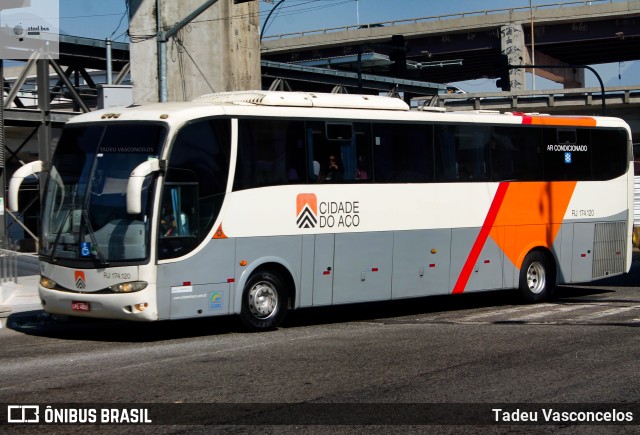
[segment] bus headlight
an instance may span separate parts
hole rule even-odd
[[[127,282],[113,285],[108,288],[115,293],[129,293],[141,291],[147,287],[148,283],[144,281],[135,281],[131,282]]]
[[[57,283],[50,279],[43,276],[41,276],[40,279],[40,285],[45,288],[49,289],[53,289],[57,287]]]

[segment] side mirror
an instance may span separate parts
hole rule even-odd
[[[158,172],[165,167],[165,162],[155,158],[146,161],[138,165],[132,172],[128,181],[126,197],[127,209],[127,214],[140,214],[142,209],[141,203],[142,191],[142,187],[146,176],[154,172]]]
[[[24,179],[29,176],[34,175],[44,170],[44,162],[39,160],[27,164],[18,169],[11,178],[9,188],[9,194],[7,207],[10,211],[14,212],[18,211],[19,206],[18,201],[18,196],[20,187]]]

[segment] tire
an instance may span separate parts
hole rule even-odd
[[[288,292],[283,280],[279,275],[268,271],[260,271],[253,274],[246,284],[243,293],[240,317],[245,326],[252,331],[263,331],[273,329],[279,325],[284,318],[286,314],[288,302]]]
[[[519,287],[520,294],[526,303],[537,303],[551,298],[555,289],[555,272],[553,267],[547,256],[539,251],[533,251],[526,255],[520,270]]]

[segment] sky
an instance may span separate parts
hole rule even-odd
[[[265,27],[264,37],[275,35],[336,27],[424,17],[436,16],[466,12],[515,8],[526,8],[562,2],[563,0],[366,0],[284,0],[272,14]],[[60,8],[60,33],[102,39],[109,38],[120,41],[128,41],[126,33],[128,25],[126,0],[58,0]],[[640,84],[640,62],[625,62],[595,67],[601,75],[606,86]],[[470,92],[479,92],[495,90],[495,80],[485,79],[455,84]],[[280,0],[258,0],[260,4],[261,30],[268,14]],[[536,89],[553,89],[561,86],[537,77],[536,82]],[[586,74],[587,86],[598,86],[597,79],[588,71]]]

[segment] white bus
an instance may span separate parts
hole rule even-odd
[[[556,284],[585,282],[630,270],[633,205],[633,157],[628,124],[616,118],[555,116],[515,113],[448,113],[412,110],[400,99],[374,96],[250,91],[207,95],[192,102],[155,104],[97,111],[76,117],[66,125],[51,163],[34,162],[21,168],[10,181],[10,207],[17,209],[17,194],[21,179],[40,170],[48,173],[42,208],[39,293],[45,311],[57,314],[146,321],[236,314],[253,330],[275,328],[289,309],[500,289],[519,289],[526,301],[535,302],[550,296]]]

